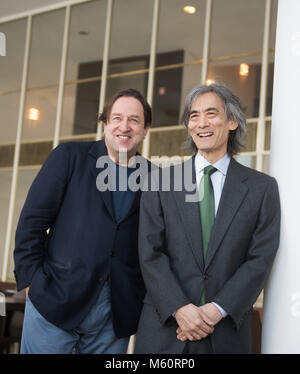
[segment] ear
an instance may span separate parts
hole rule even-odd
[[[229,130],[230,130],[232,131],[237,129],[238,127],[238,123],[235,121],[230,120],[229,125]]]
[[[143,138],[144,140],[147,135],[150,129],[150,125],[148,123],[144,129],[144,136]]]

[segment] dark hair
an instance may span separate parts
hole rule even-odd
[[[246,131],[246,118],[241,105],[239,98],[235,95],[224,85],[220,83],[214,83],[208,86],[204,85],[199,85],[193,88],[187,96],[186,98],[184,110],[182,117],[182,121],[187,128],[188,126],[191,108],[193,103],[199,96],[210,92],[214,93],[220,97],[224,104],[224,108],[227,118],[238,123],[237,129],[230,131],[227,146],[227,151],[230,156],[237,154],[243,146],[243,141]],[[189,136],[186,143],[186,148],[191,152],[197,151],[197,148],[191,136]]]
[[[103,112],[99,115],[98,120],[104,122],[106,124],[110,115],[113,104],[120,98],[123,97],[132,97],[136,99],[142,104],[144,112],[144,127],[149,126],[151,125],[152,121],[152,111],[150,106],[146,100],[140,92],[134,89],[130,88],[129,89],[121,90],[114,94],[109,100],[105,106]]]

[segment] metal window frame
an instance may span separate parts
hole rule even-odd
[[[23,126],[29,62],[32,30],[32,20],[33,16],[53,11],[64,8],[66,9],[59,83],[58,100],[55,128],[53,139],[53,147],[57,145],[60,139],[60,132],[65,80],[65,73],[69,40],[70,14],[72,6],[90,2],[94,0],[67,0],[59,4],[54,4],[49,6],[26,11],[19,14],[0,18],[0,24],[27,18],[27,26],[21,88],[19,106],[18,124],[17,129],[12,177],[7,226],[3,259],[2,276],[4,282],[7,278],[12,232],[12,228],[15,205],[22,131]],[[256,145],[256,151],[252,154],[256,155],[256,168],[262,171],[263,163],[263,156],[270,152],[264,150],[265,129],[266,117],[266,104],[269,42],[272,0],[265,0],[265,11],[262,60],[262,72],[260,90],[259,112]],[[151,37],[149,72],[147,92],[147,100],[151,105],[153,100],[153,91],[156,67],[155,63],[157,44],[160,10],[160,0],[153,0],[152,32]],[[99,103],[99,113],[103,110],[106,92],[107,75],[111,37],[111,32],[114,0],[107,0],[107,5],[105,39]],[[202,64],[201,77],[201,82],[205,84],[209,59],[209,53],[211,30],[213,0],[206,0],[206,7]],[[143,144],[143,155],[149,159],[150,153],[150,131]],[[102,125],[98,124],[96,139],[101,139],[102,135]],[[157,128],[153,131],[160,131]],[[165,131],[162,126],[161,131]]]

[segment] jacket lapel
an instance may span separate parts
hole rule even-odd
[[[88,153],[89,155],[89,167],[94,179],[94,183],[96,184],[96,181],[99,174],[106,169],[107,166],[103,167],[97,167],[97,162],[98,158],[102,156],[107,156],[108,158],[107,149],[104,140],[100,140],[102,141],[97,141],[93,144]],[[115,218],[112,197],[112,192],[108,189],[104,190],[106,191],[98,191],[105,205],[108,212],[113,220],[115,221]]]
[[[197,194],[196,179],[194,164],[194,157],[193,157],[183,164],[190,169],[192,174],[191,179],[195,187],[194,191],[187,191],[186,188],[182,188],[182,191],[173,191],[174,196],[177,204],[179,214],[180,214],[184,229],[186,233],[189,243],[191,249],[200,269],[204,269],[203,253],[202,238],[200,216],[199,203],[198,201],[192,202],[186,200],[188,195],[189,196]],[[181,186],[186,186],[185,181],[183,181]],[[187,175],[190,173],[183,173],[183,174]]]
[[[248,191],[248,186],[244,183],[247,178],[247,174],[245,172],[245,168],[233,159],[231,159],[223,189],[217,213],[211,236],[211,240],[209,246],[205,263],[205,269],[207,269],[222,241],[233,219],[244,199]]]

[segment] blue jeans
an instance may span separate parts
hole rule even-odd
[[[21,354],[70,354],[74,351],[79,354],[125,354],[127,349],[129,338],[117,338],[114,333],[113,329],[110,302],[110,289],[107,281],[100,293],[96,303],[82,322],[77,328],[71,331],[66,331],[54,325],[46,320],[36,309],[28,298],[26,302],[21,345]]]

